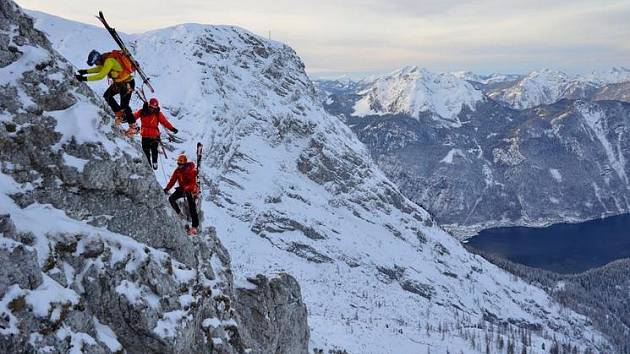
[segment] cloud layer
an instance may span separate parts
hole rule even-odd
[[[630,65],[630,23],[630,2],[614,0],[501,0],[444,0],[440,1],[416,0],[309,0],[241,0],[237,2],[228,0],[134,1],[67,0],[63,1],[18,0],[19,5],[87,23],[96,23],[92,16],[101,8],[122,31],[138,32],[186,22],[238,25],[265,36],[271,31],[272,38],[289,44],[301,55],[310,73],[316,75],[350,72],[384,72],[409,64],[424,66],[436,71],[457,70],[471,70],[481,72],[523,72],[543,67],[579,72],[611,66]]]

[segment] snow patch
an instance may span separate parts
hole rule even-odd
[[[95,329],[97,333],[97,338],[101,343],[105,344],[110,351],[114,353],[122,350],[123,348],[122,344],[119,342],[115,333],[109,326],[103,324],[95,317],[93,317],[93,321]]]
[[[100,142],[111,155],[115,155],[120,148],[112,141],[102,135],[101,130],[111,131],[110,127],[100,126],[99,122],[101,118],[99,110],[96,106],[86,101],[85,98],[80,98],[79,102],[64,110],[49,112],[44,113],[57,121],[56,131],[62,134],[62,138],[56,147],[60,148],[60,145],[69,141],[73,138],[79,143]],[[121,143],[123,148],[128,147],[126,143]],[[135,149],[129,148],[124,151],[135,151]]]
[[[63,154],[64,164],[68,166],[76,168],[79,172],[83,172],[85,166],[88,162],[88,160],[78,158],[68,154],[64,152]]]
[[[162,318],[158,321],[156,326],[152,331],[163,339],[176,337],[178,325],[186,316],[188,312],[180,310],[176,310],[169,312],[163,314]]]
[[[453,164],[453,161],[454,157],[458,156],[464,158],[465,158],[465,156],[464,152],[460,149],[451,149],[447,154],[440,162],[443,163],[449,164]]]
[[[116,288],[117,293],[124,295],[131,304],[139,304],[145,302],[150,306],[155,309],[159,309],[159,297],[152,292],[151,290],[147,289],[143,286],[141,286],[134,282],[129,281],[125,279],[119,284]]]
[[[549,169],[549,171],[552,177],[559,183],[560,183],[563,181],[562,176],[559,170],[555,169]]]
[[[0,329],[0,335],[6,336],[13,334],[18,334],[19,330],[17,326],[18,322],[17,318],[12,314],[8,307],[9,303],[10,303],[15,299],[26,294],[26,291],[21,289],[18,285],[11,285],[6,291],[3,297],[0,301],[0,315],[4,317],[5,323]]]
[[[65,304],[76,305],[79,301],[79,297],[73,290],[63,287],[47,275],[42,273],[43,280],[42,284],[36,289],[30,292],[25,298],[26,302],[30,305],[34,314],[39,317],[48,317],[52,304]]]
[[[58,339],[62,340],[66,339],[70,336],[70,349],[68,354],[84,354],[83,348],[87,345],[97,345],[96,340],[92,337],[86,333],[80,332],[75,332],[70,329],[64,325],[59,329],[57,330],[55,334]]]

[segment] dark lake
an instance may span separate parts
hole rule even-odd
[[[575,224],[558,224],[542,228],[517,227],[497,228],[485,230],[469,240],[468,245],[488,253],[497,255],[515,262],[560,273],[578,273],[593,268],[599,267],[617,259],[630,257],[630,214],[618,216]]]

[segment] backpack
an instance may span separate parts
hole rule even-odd
[[[116,78],[113,78],[115,82],[125,81],[135,70],[135,67],[130,58],[121,51],[119,50],[112,50],[107,56],[107,58],[112,58],[118,61],[122,68],[122,71],[119,72]]]

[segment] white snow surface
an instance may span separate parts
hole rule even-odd
[[[114,353],[123,349],[123,347],[120,342],[119,342],[115,333],[109,326],[103,324],[95,317],[93,317],[94,326],[97,332],[97,339],[104,344]]]
[[[527,284],[465,250],[456,239],[430,223],[428,213],[404,198],[370,159],[368,151],[341,121],[325,113],[297,55],[288,46],[263,39],[236,27],[186,24],[126,37],[156,88],[163,108],[186,141],[175,149],[192,155],[197,141],[204,143],[206,153],[201,166],[204,226],[213,226],[230,253],[234,274],[246,274],[288,272],[298,279],[308,309],[312,348],[343,348],[352,353],[386,353],[451,352],[482,353],[486,347],[473,347],[453,328],[463,325],[481,338],[483,318],[496,316],[498,320],[541,325],[544,331],[532,334],[536,348],[551,344],[552,336],[579,346],[605,341],[584,317],[558,305],[540,289]],[[377,82],[371,97],[387,101],[397,92],[404,96],[413,91],[413,99],[405,100],[400,107],[414,113],[432,109],[445,118],[454,119],[464,104],[472,108],[482,97],[478,90],[451,75],[437,75],[409,67]],[[47,33],[56,48],[80,66],[91,47],[110,48],[115,44],[106,36],[91,36],[89,41],[71,40],[79,29],[86,32],[99,30],[35,12],[38,27]],[[20,211],[6,195],[16,182],[0,180],[0,213],[12,212],[21,226],[30,213],[55,217],[52,213],[40,214],[40,205]],[[167,313],[154,331],[162,337],[170,337],[182,317],[177,313]],[[351,171],[341,179],[317,175],[318,167],[324,171],[333,160],[333,171]],[[425,330],[427,324],[452,327],[443,340],[438,333]],[[285,226],[280,220],[291,220],[309,232]],[[174,161],[161,161],[166,171],[174,169]],[[305,173],[301,168],[306,161],[315,167]],[[427,95],[434,90],[445,94],[431,98]],[[71,225],[65,216],[55,223]],[[158,172],[155,176],[164,184],[164,176]]]
[[[409,66],[378,78],[366,89],[358,94],[363,97],[355,103],[353,115],[361,117],[370,115],[407,114],[417,117],[424,112],[436,113],[438,119],[448,124],[457,126],[461,124],[457,118],[464,106],[474,111],[477,103],[483,100],[483,93],[475,88],[468,82],[448,73],[441,73],[437,74],[414,66]]]
[[[559,170],[555,169],[550,169],[549,171],[552,177],[559,183],[561,183],[563,179],[562,180],[562,176]]]
[[[462,150],[460,149],[451,149],[447,154],[440,162],[443,163],[449,164],[453,164],[453,161],[454,157],[460,157],[465,158],[466,156]]]

